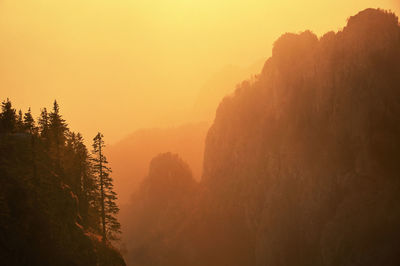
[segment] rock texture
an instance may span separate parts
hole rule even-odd
[[[400,233],[399,182],[400,134],[400,29],[397,18],[394,14],[379,10],[367,9],[350,18],[346,27],[338,33],[330,32],[319,39],[310,32],[284,35],[276,41],[271,58],[266,62],[261,74],[254,80],[243,82],[232,97],[225,98],[219,107],[215,121],[208,134],[204,162],[203,186],[208,187],[207,202],[203,208],[212,213],[210,224],[202,228],[203,232],[214,227],[210,240],[219,235],[218,252],[206,252],[199,257],[211,257],[209,265],[397,265],[400,261],[399,248],[396,243]]]

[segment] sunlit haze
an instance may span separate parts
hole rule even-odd
[[[258,1],[170,0],[144,1],[112,0],[80,0],[62,1],[46,0],[28,1],[2,0],[0,4],[0,99],[8,97],[16,103],[16,107],[25,110],[31,106],[36,117],[41,107],[50,107],[53,100],[58,98],[64,115],[72,130],[80,129],[86,138],[93,137],[98,130],[102,130],[108,142],[113,142],[138,128],[176,125],[191,119],[190,112],[200,88],[211,75],[227,65],[248,66],[270,55],[271,46],[274,40],[284,32],[296,32],[309,29],[319,35],[329,30],[337,30],[339,25],[344,25],[346,18],[367,7],[379,7],[398,11],[399,6],[395,0],[323,1],[303,0],[299,1],[279,0]]]
[[[0,0],[0,265],[155,266],[283,266],[287,265],[310,266],[400,266],[399,240],[400,231],[400,0],[58,0]]]

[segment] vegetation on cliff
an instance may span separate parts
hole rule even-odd
[[[23,116],[21,110],[18,114],[8,99],[2,103],[2,110],[0,116],[0,251],[1,263],[5,265],[126,265],[118,251],[114,249],[109,241],[102,241],[100,236],[101,232],[99,204],[99,175],[95,173],[90,154],[87,150],[81,135],[71,132],[60,113],[58,104],[54,101],[54,107],[49,114],[44,107],[36,124],[29,109]]]

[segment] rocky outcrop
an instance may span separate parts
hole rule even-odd
[[[198,183],[193,179],[191,171],[186,163],[176,155],[171,153],[165,153],[157,156],[151,161],[148,174],[134,195],[130,209],[131,218],[128,229],[125,233],[124,239],[127,245],[128,253],[126,257],[128,264],[141,266],[148,265],[185,265],[180,244],[177,240],[186,221],[192,212],[192,207],[198,191]]]

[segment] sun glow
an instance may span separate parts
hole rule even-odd
[[[395,0],[328,1],[250,0],[246,1],[176,0],[140,1],[117,0],[113,1],[75,0],[65,2],[45,0],[37,1],[22,0],[18,1],[7,0],[0,3],[0,32],[2,39],[0,46],[0,98],[9,97],[24,110],[30,105],[36,116],[40,107],[49,106],[55,98],[60,99],[60,104],[72,128],[80,128],[87,137],[94,135],[99,127],[104,128],[104,134],[114,141],[138,128],[164,125],[170,126],[194,119],[188,115],[196,99],[199,89],[210,76],[225,66],[231,64],[246,67],[269,56],[272,43],[284,32],[296,32],[309,29],[318,34],[338,29],[338,25],[343,25],[347,17],[366,7],[377,7],[398,10],[399,6]]]

